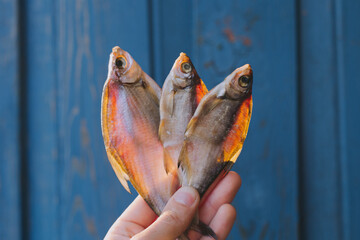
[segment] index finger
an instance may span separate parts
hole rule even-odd
[[[153,211],[148,205],[142,197],[138,195],[136,198],[121,215],[119,219],[120,219],[124,221],[135,223],[145,228],[149,226],[151,223],[155,221],[158,216]]]

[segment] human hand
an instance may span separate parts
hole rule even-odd
[[[178,190],[170,199],[164,209],[163,213],[157,219],[157,216],[140,196],[135,199],[116,221],[109,230],[104,240],[142,239],[151,240],[159,239],[172,240],[179,236],[186,231],[190,224],[199,205],[199,195],[195,189],[188,187],[183,187]],[[200,220],[211,227],[217,235],[219,240],[226,239],[235,221],[236,215],[236,209],[230,204],[234,198],[241,185],[241,181],[240,176],[231,170],[218,184],[199,208],[199,214]],[[212,238],[201,236],[198,232],[190,231],[188,235],[191,240],[203,240]]]

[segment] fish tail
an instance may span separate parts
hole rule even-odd
[[[199,220],[198,224],[194,224],[189,228],[191,229],[197,232],[198,232],[204,236],[210,236],[214,239],[216,240],[218,239],[216,234],[215,233],[209,226],[204,223],[200,221]]]
[[[199,219],[199,215],[198,211],[197,211],[194,218],[193,217],[192,223],[190,227],[190,229],[195,231],[203,235],[204,236],[210,236],[214,239],[216,240],[218,239],[214,231],[207,225],[201,221]]]
[[[216,240],[218,239],[215,233],[209,226],[204,223],[200,221],[198,224],[193,224],[190,228],[190,229],[195,231],[199,233],[204,236],[209,236]],[[190,239],[187,235],[187,231],[181,235],[178,238],[177,236],[177,240],[190,240]]]

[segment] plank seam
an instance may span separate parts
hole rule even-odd
[[[303,148],[302,144],[303,142],[303,138],[302,131],[303,131],[301,118],[303,106],[302,105],[302,87],[301,83],[302,75],[302,67],[301,48],[302,44],[301,37],[301,28],[302,30],[301,21],[301,0],[295,0],[296,16],[295,15],[296,27],[296,53],[297,69],[296,67],[297,75],[297,80],[296,78],[297,84],[297,113],[298,119],[297,124],[298,156],[298,162],[297,160],[298,166],[298,197],[299,195],[298,204],[298,214],[299,212],[298,219],[298,239],[302,239],[302,234],[300,234],[304,232],[304,221],[305,217],[304,214],[305,212],[303,204],[304,202],[304,187],[302,183],[302,178],[304,171],[302,161],[303,163],[303,153],[302,155]]]
[[[54,124],[55,128],[55,135],[56,137],[55,142],[57,154],[56,155],[57,160],[55,164],[58,170],[60,167],[59,155],[60,143],[60,135],[59,116],[58,94],[58,90],[59,82],[57,62],[58,61],[53,61],[54,67],[53,66],[54,71],[55,91],[54,97],[55,107],[55,115],[56,115]],[[52,2],[52,14],[51,19],[53,31],[52,38],[53,49],[55,49],[55,60],[56,60],[59,55],[58,41],[58,29],[57,14],[58,10],[56,2]],[[58,203],[55,207],[56,208],[55,213],[57,217],[56,219],[57,231],[55,239],[62,239],[62,233],[60,230],[61,223],[60,218],[60,205],[61,207],[60,198],[61,191],[60,180],[60,171],[56,171],[57,177],[56,175],[56,180],[55,184],[56,188],[56,195]]]
[[[337,45],[337,29],[336,24],[337,22],[335,8],[336,0],[332,0],[331,4],[332,8],[331,10],[332,24],[332,37],[333,41],[332,43],[334,51],[334,61],[333,65],[338,67],[335,68],[335,73],[338,78],[340,72],[338,64]],[[334,105],[336,110],[334,116],[335,129],[335,134],[337,141],[338,146],[340,146],[340,128],[339,124],[340,122],[340,118],[339,114],[339,92],[338,87],[339,83],[339,79],[337,78],[335,83],[334,90],[334,100],[335,104]],[[341,152],[340,147],[337,147],[335,152],[336,156],[336,164],[338,169],[339,169],[336,173],[337,185],[336,187],[341,194],[342,191],[342,185],[341,162]],[[339,239],[344,239],[343,236],[344,226],[343,221],[339,220],[342,218],[342,196],[338,193],[337,199],[338,205],[337,203],[336,210],[338,218],[339,231],[338,232],[339,236],[336,237]]]
[[[27,113],[28,109],[27,102],[27,83],[26,46],[27,37],[26,20],[27,13],[25,7],[25,0],[18,0],[18,8],[17,10],[18,14],[18,18],[17,27],[19,31],[18,46],[18,54],[19,86],[19,109],[19,132],[20,164],[20,186],[21,230],[21,239],[27,240],[29,235],[29,196],[28,183],[29,179],[28,166],[28,160],[27,156],[28,150],[28,138]]]
[[[346,171],[347,162],[347,158],[345,149],[346,143],[345,108],[345,92],[344,88],[345,84],[344,73],[344,57],[342,41],[343,31],[342,0],[334,0],[334,23],[335,41],[337,73],[337,106],[336,104],[338,115],[337,124],[338,128],[337,131],[339,142],[338,154],[340,174],[339,178],[341,186],[341,194],[340,199],[341,209],[342,227],[341,225],[342,234],[341,238],[345,240],[350,239],[349,230],[349,209],[348,202],[349,204],[348,195],[348,181]]]
[[[156,80],[154,73],[155,75],[154,61],[155,61],[154,57],[155,53],[154,48],[155,48],[154,43],[155,39],[154,38],[154,25],[153,6],[153,0],[149,0],[147,1],[148,7],[148,27],[149,45],[149,69],[150,67],[149,75],[153,77]]]

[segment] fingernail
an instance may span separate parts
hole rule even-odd
[[[196,190],[192,188],[188,187],[181,187],[174,195],[174,200],[177,202],[186,206],[192,206],[196,199]]]

